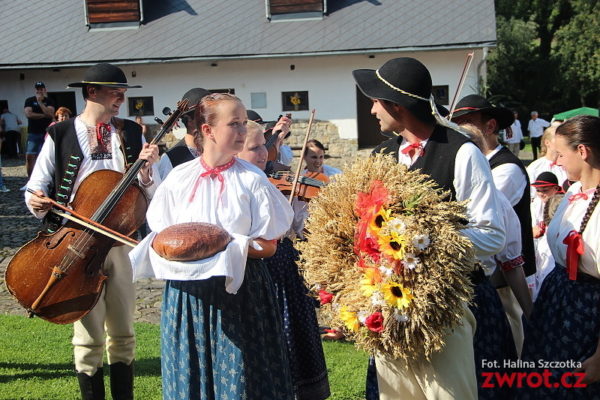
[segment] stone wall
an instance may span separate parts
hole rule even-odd
[[[337,126],[327,121],[322,121],[316,120],[313,123],[309,139],[315,139],[320,141],[326,148],[326,159],[325,163],[337,168],[343,168],[345,163],[351,163],[358,157],[364,157],[369,155],[372,149],[358,149],[357,139],[340,139]],[[291,127],[291,135],[287,138],[285,143],[292,147],[294,154],[294,158],[293,169],[297,165],[308,124],[308,120],[296,120]],[[162,141],[168,149],[178,141],[173,134],[168,133]],[[158,125],[149,125],[149,129],[152,135],[158,130]]]

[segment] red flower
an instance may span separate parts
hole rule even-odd
[[[319,289],[319,296],[321,305],[323,305],[331,302],[334,296],[333,294],[321,289],[320,291]]]
[[[361,253],[365,253],[369,255],[375,262],[379,261],[380,257],[379,245],[375,239],[368,235],[368,221],[360,221],[358,224],[356,234],[354,247],[354,251],[356,255],[361,256]]]
[[[378,333],[382,332],[384,330],[384,326],[383,325],[384,319],[381,313],[382,312],[376,312],[367,317],[365,323],[365,324],[369,330]]]
[[[357,198],[355,204],[356,213],[360,218],[369,220],[371,216],[377,213],[383,204],[387,204],[388,200],[389,194],[382,181],[376,180],[372,182],[368,193],[360,192],[357,194]]]

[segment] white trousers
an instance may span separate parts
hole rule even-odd
[[[410,362],[393,359],[381,353],[376,354],[376,361],[377,375],[380,394],[380,400],[395,400],[402,399],[425,400],[445,400],[449,399],[468,400],[477,400],[477,386],[473,347],[473,338],[476,326],[475,318],[466,305],[461,323],[446,338],[446,345],[441,351],[432,355],[429,361],[424,358]]]
[[[521,307],[513,293],[510,287],[506,286],[507,287],[498,288],[497,290],[510,325],[518,356],[520,357],[524,340],[524,329],[522,321],[522,316],[523,312]]]
[[[76,371],[91,376],[103,365],[103,354],[106,346],[108,364],[123,362],[128,365],[134,360],[135,352],[135,341],[133,325],[135,306],[135,289],[132,276],[132,270],[128,255],[130,248],[126,246],[119,246],[111,248],[102,267],[104,273],[108,276],[102,293],[96,305],[85,317],[74,323],[74,335],[72,341],[74,347],[75,365]]]

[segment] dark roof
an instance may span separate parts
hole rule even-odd
[[[292,55],[342,54],[346,53],[472,47],[496,43],[494,0],[466,0],[449,2],[445,0],[328,0],[328,13],[322,19],[269,22],[266,17],[265,0],[143,0],[144,22],[137,28],[91,30],[85,25],[84,0],[24,1],[0,0],[4,23],[3,39],[0,43],[0,69],[76,65],[88,65],[99,61],[120,62],[139,62],[279,56]]]

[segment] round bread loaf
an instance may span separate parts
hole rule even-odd
[[[216,254],[225,249],[232,238],[227,231],[216,225],[207,223],[183,223],[170,226],[157,234],[152,243],[153,248],[159,256],[168,260],[175,261],[194,261],[208,258]]]

